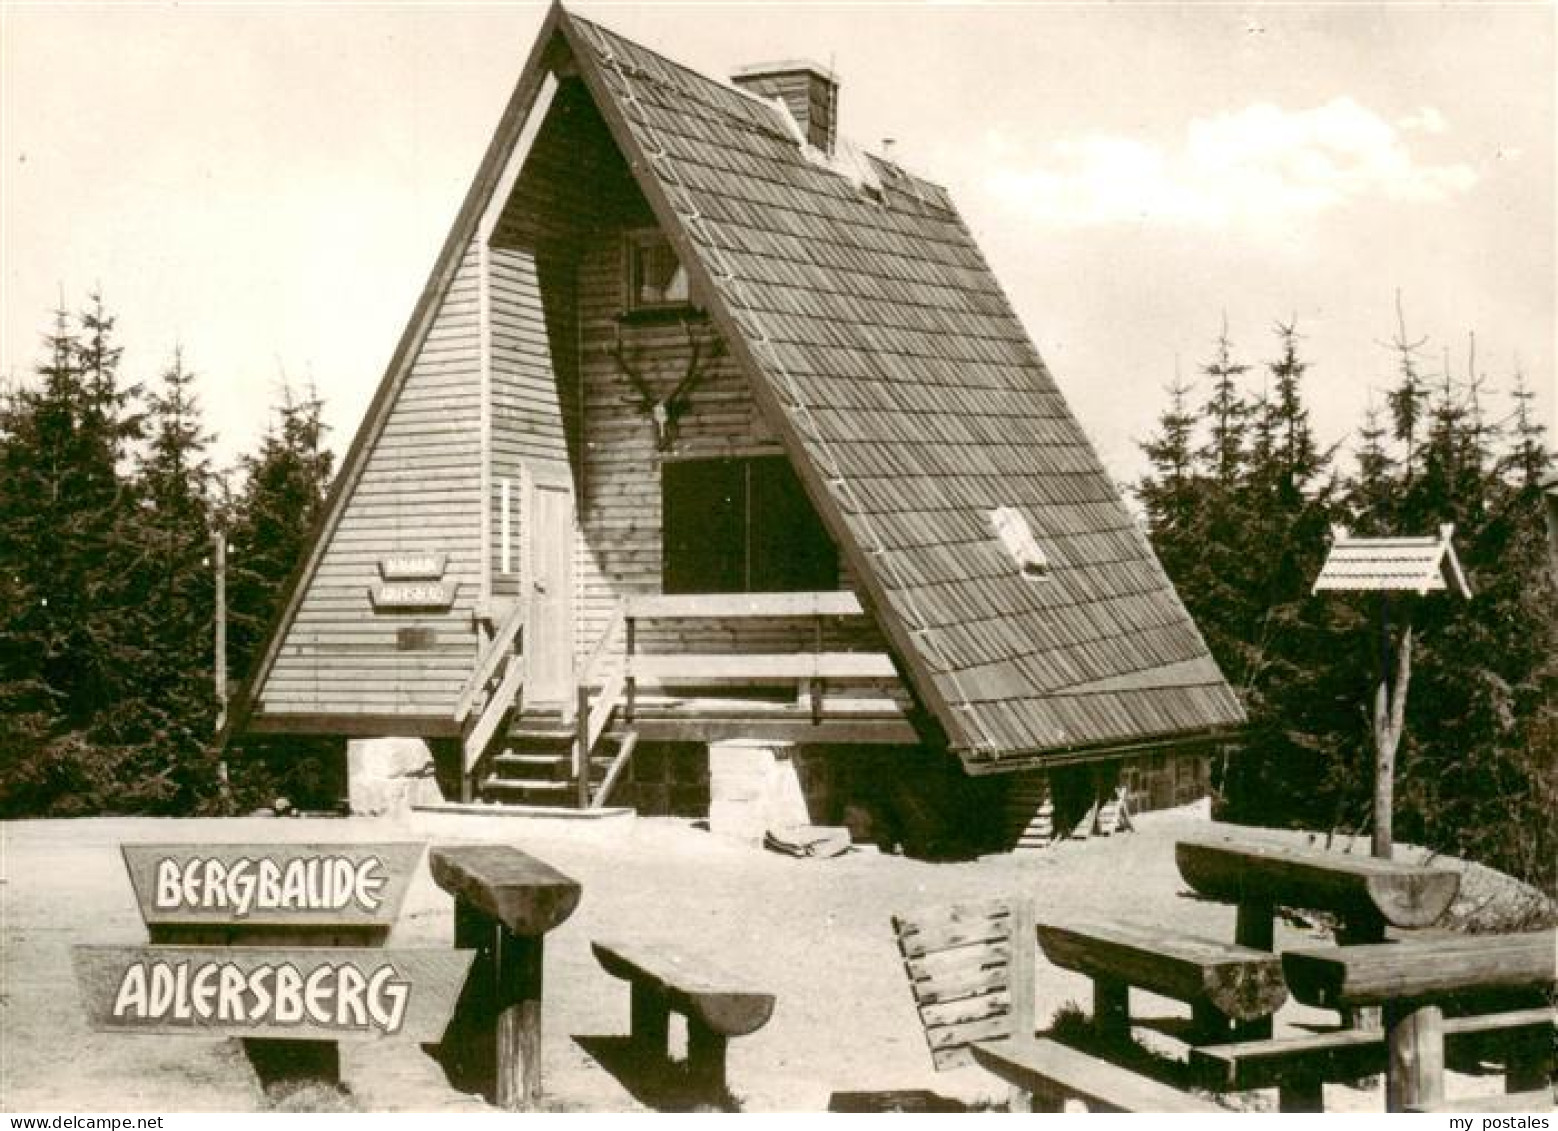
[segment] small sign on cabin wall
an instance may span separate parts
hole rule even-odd
[[[387,581],[422,580],[440,580],[446,569],[447,553],[441,552],[412,552],[394,553],[380,560],[379,571],[382,578]]]
[[[435,1042],[441,1039],[475,955],[473,950],[392,950],[372,948],[309,948],[157,946],[82,946],[74,948],[74,964],[90,1024],[95,1030],[174,1034],[202,1031],[220,1036],[326,1040],[396,1038]]]
[[[413,581],[409,582],[390,582],[370,588],[370,598],[376,610],[432,609],[447,610],[453,603],[456,586],[440,581]]]
[[[392,925],[398,914],[423,847],[420,843],[375,844],[165,845],[153,844],[123,845],[122,851],[144,922],[149,927],[182,924],[230,924],[310,926]]]
[[[441,551],[414,551],[393,553],[379,560],[378,567],[383,583],[369,588],[370,599],[375,610],[393,611],[430,609],[445,610],[453,605],[456,586],[443,580],[448,554]]]

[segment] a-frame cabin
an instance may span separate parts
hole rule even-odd
[[[875,773],[912,773],[929,752],[976,775],[1141,757],[1227,732],[1243,721],[1239,706],[944,190],[836,137],[838,83],[808,63],[751,68],[727,84],[698,75],[558,6],[552,9],[429,282],[349,452],[322,523],[230,723],[233,730],[429,738],[467,798],[599,804],[637,744],[767,739],[818,751],[883,746]]]

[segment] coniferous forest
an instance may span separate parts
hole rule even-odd
[[[1540,481],[1553,462],[1521,374],[1484,375],[1470,346],[1456,362],[1399,328],[1371,383],[1386,391],[1348,438],[1317,437],[1306,402],[1309,359],[1299,326],[1282,323],[1248,355],[1222,330],[1193,383],[1174,383],[1154,434],[1142,444],[1150,470],[1135,487],[1154,547],[1251,717],[1248,731],[1217,757],[1217,815],[1230,821],[1366,832],[1372,815],[1371,701],[1381,661],[1378,601],[1370,594],[1310,593],[1336,523],[1361,534],[1429,535],[1448,522],[1473,592],[1469,601],[1444,593],[1399,598],[1396,616],[1411,619],[1415,640],[1405,732],[1396,756],[1395,835],[1507,871],[1552,892],[1558,847],[1552,815],[1558,804],[1558,593],[1545,549]],[[175,353],[149,381],[132,380],[104,302],[92,295],[79,313],[56,311],[34,374],[0,396],[0,817],[133,813],[191,815],[246,811],[279,795],[305,807],[331,807],[343,793],[341,744],[284,739],[216,747],[213,537],[226,534],[227,670],[235,690],[246,675],[321,508],[333,473],[317,394],[284,390],[258,446],[225,471],[215,467],[195,388],[194,360]]]
[[[341,792],[339,743],[253,741],[221,753],[216,739],[214,536],[226,532],[228,670],[235,689],[252,660],[329,487],[333,456],[324,446],[320,398],[284,390],[260,443],[226,475],[214,468],[190,362],[178,352],[146,383],[129,378],[111,314],[95,294],[79,314],[56,310],[34,375],[0,397],[0,817],[121,813],[192,815],[243,811],[283,795],[296,804],[332,805]]]
[[[1312,429],[1304,379],[1311,366],[1299,327],[1280,322],[1251,361],[1222,328],[1193,384],[1176,380],[1155,431],[1142,445],[1151,469],[1136,488],[1156,551],[1249,715],[1249,731],[1217,760],[1215,816],[1237,822],[1361,834],[1372,829],[1374,758],[1370,716],[1383,660],[1395,682],[1394,656],[1382,656],[1381,603],[1378,593],[1311,592],[1337,524],[1363,536],[1426,536],[1454,523],[1453,542],[1473,592],[1470,601],[1445,592],[1391,594],[1395,639],[1409,622],[1414,637],[1404,731],[1395,761],[1394,838],[1478,860],[1553,892],[1558,847],[1558,592],[1547,549],[1540,482],[1552,464],[1530,389],[1519,372],[1490,377],[1478,367],[1473,337],[1457,359],[1397,326],[1377,381],[1383,403],[1367,411],[1352,436],[1327,444]]]

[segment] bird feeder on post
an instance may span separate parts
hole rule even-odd
[[[1395,756],[1404,728],[1406,698],[1411,675],[1413,636],[1410,604],[1399,610],[1399,639],[1393,640],[1391,594],[1402,592],[1425,596],[1431,591],[1448,590],[1469,599],[1471,591],[1452,545],[1453,524],[1441,525],[1438,537],[1355,537],[1344,527],[1333,527],[1331,549],[1312,591],[1377,592],[1380,597],[1380,666],[1371,719],[1375,750],[1375,781],[1372,855],[1387,860],[1393,855],[1392,814]]]

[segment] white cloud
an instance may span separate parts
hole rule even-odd
[[[1434,107],[1425,105],[1415,113],[1399,119],[1398,123],[1403,129],[1438,134],[1445,132],[1448,124],[1443,114]]]
[[[1441,202],[1471,189],[1479,174],[1467,164],[1430,165],[1414,158],[1397,127],[1350,98],[1340,97],[1318,107],[1294,111],[1261,102],[1233,112],[1190,121],[1178,148],[1169,149],[1130,137],[1098,135],[1057,143],[1042,157],[1025,159],[1008,136],[986,138],[986,187],[1005,204],[1045,223],[1072,226],[1147,221],[1222,227],[1235,225],[1263,227],[1369,197],[1401,202]],[[1443,116],[1426,106],[1411,119],[1411,128],[1434,133],[1444,128]]]

